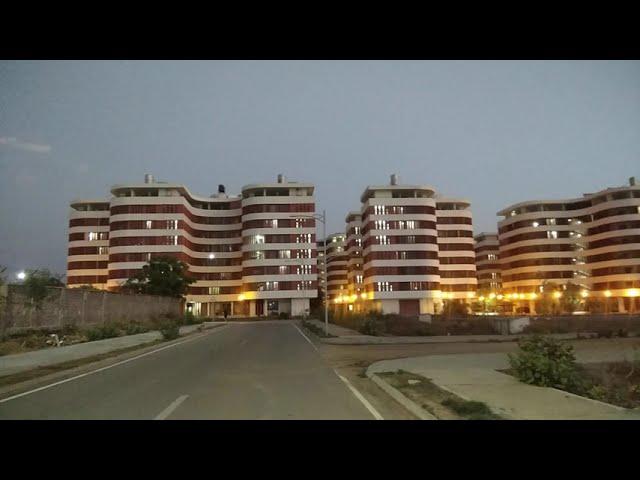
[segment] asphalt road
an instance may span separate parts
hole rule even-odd
[[[313,346],[291,322],[232,324],[216,329],[205,335],[186,339],[182,343],[73,380],[9,400],[0,400],[0,419],[362,419],[373,420],[374,415],[332,368],[328,366]]]

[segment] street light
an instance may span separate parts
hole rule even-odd
[[[327,253],[326,230],[326,210],[322,210],[322,214],[304,215],[291,215],[290,218],[311,218],[315,219],[319,221],[323,224],[323,232],[322,236],[323,240],[323,253],[325,265],[325,270],[326,272]],[[329,336],[328,329],[328,303],[326,287],[325,286],[324,305],[325,327],[325,335]]]
[[[26,277],[26,273],[23,271],[21,271],[16,274],[18,275],[16,275],[19,280],[24,280]]]

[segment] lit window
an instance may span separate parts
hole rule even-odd
[[[167,229],[178,229],[178,220],[168,220],[167,223]]]
[[[98,233],[96,232],[88,232],[87,237],[88,241],[93,241],[98,239]]]
[[[376,240],[379,245],[387,245],[391,242],[389,242],[389,238],[385,235],[379,235],[381,236],[376,236]]]
[[[547,234],[548,238],[553,239],[557,239],[558,237],[558,232],[556,231],[548,231]]]
[[[152,227],[152,222],[151,220],[147,220],[145,223],[145,228],[147,229],[151,229]]]
[[[209,287],[209,295],[219,295],[220,293],[220,288],[219,286],[217,287]]]
[[[291,251],[289,250],[280,250],[278,253],[280,259],[290,259],[291,257]]]
[[[279,266],[279,274],[287,274],[288,272],[288,266]]]
[[[98,255],[107,255],[108,253],[108,247],[104,246],[100,246],[99,248],[98,246]]]

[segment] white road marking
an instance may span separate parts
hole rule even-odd
[[[364,397],[346,378],[340,375],[334,370],[336,374],[347,386],[356,397],[369,411],[373,415],[376,420],[385,420],[380,414]]]
[[[25,392],[8,397],[0,400],[0,404],[28,395],[62,384],[81,378],[124,364],[155,353],[195,340],[202,337],[197,337],[193,338],[189,338],[183,341],[162,347],[110,365],[88,372],[50,384]],[[225,326],[214,329],[211,333],[218,331],[223,330]]]
[[[309,342],[316,351],[319,351],[317,347],[315,345],[300,329],[297,325],[293,324],[290,325],[292,325],[296,328],[301,335]]]
[[[183,395],[179,397],[166,408],[157,416],[156,416],[154,420],[164,420],[172,413],[178,408],[178,406],[188,398],[188,395]]]

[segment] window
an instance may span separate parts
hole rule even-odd
[[[257,251],[250,252],[250,258],[253,259],[257,259],[259,260],[264,259],[265,255],[264,256],[264,251],[259,250],[255,250]]]
[[[375,223],[375,229],[378,230],[384,230],[389,229],[389,226],[387,221],[385,220],[376,220]]]
[[[168,220],[167,223],[167,229],[172,230],[178,229],[178,220]]]
[[[291,251],[289,250],[280,250],[278,253],[278,257],[281,259],[290,259],[291,257]]]
[[[219,295],[220,293],[220,287],[209,287],[209,295]]]
[[[385,206],[381,205],[375,205],[374,208],[374,214],[377,215],[384,215],[385,213]]]
[[[551,218],[547,219],[547,225],[556,225],[556,219],[554,218]]]
[[[311,270],[311,265],[299,265],[297,269],[297,274],[300,275],[307,275],[312,273]]]
[[[390,243],[389,238],[385,235],[379,235],[381,236],[376,236],[376,242],[380,245],[389,245]]]
[[[363,275],[356,275],[355,278],[355,282],[358,283],[363,283]]]
[[[145,228],[148,229],[152,229],[152,222],[151,220],[147,220],[145,223]]]
[[[301,234],[296,236],[296,243],[311,243],[311,234]]]
[[[265,283],[265,290],[269,291],[273,291],[278,290],[278,286],[279,282],[277,281],[268,281],[266,282]]]
[[[488,254],[487,257],[488,260],[497,260],[497,255],[495,254]]]
[[[100,246],[99,248],[98,246],[98,255],[107,255],[108,253],[108,247],[104,246]]]
[[[392,285],[388,282],[377,282],[377,291],[383,292],[388,291],[393,291]]]
[[[283,275],[288,273],[288,266],[279,266],[279,271],[278,269],[279,274]]]
[[[145,255],[147,263],[148,262],[152,261],[151,260],[151,253],[146,253]]]
[[[98,239],[98,233],[96,232],[88,232],[87,235],[87,240],[90,241],[94,241]]]
[[[258,235],[252,235],[250,238],[250,243],[253,244],[264,244],[265,242],[265,236],[263,235]]]
[[[548,231],[547,233],[547,237],[550,239],[557,239],[558,237],[558,232],[556,231]]]
[[[297,290],[311,290],[312,288],[312,282],[310,281],[302,281],[297,283]]]
[[[274,220],[270,220],[270,227],[273,228],[278,228],[278,220],[276,219],[272,219]]]
[[[166,244],[169,245],[177,245],[179,244],[178,240],[178,236],[174,236],[167,236],[166,239]]]

